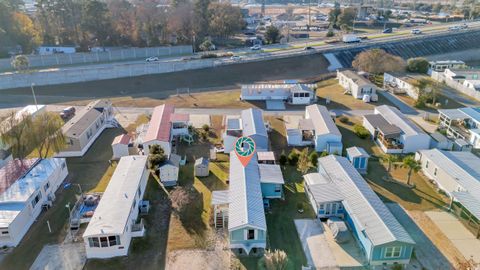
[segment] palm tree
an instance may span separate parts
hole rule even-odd
[[[410,185],[410,181],[412,172],[418,172],[421,168],[421,166],[419,162],[415,160],[413,156],[408,156],[404,158],[403,161],[402,167],[406,168],[408,169],[407,178],[407,184]]]
[[[390,154],[386,154],[381,157],[381,159],[382,161],[388,163],[388,165],[387,172],[390,173],[391,169],[393,163],[398,161],[398,156]]]

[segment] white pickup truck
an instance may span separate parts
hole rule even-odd
[[[342,40],[345,43],[357,43],[361,41],[361,40],[358,36],[351,34],[346,34],[348,35],[343,35]]]

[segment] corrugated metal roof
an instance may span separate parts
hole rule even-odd
[[[268,137],[267,131],[265,125],[263,118],[263,114],[262,110],[254,108],[250,108],[252,109],[242,110],[241,115],[242,120],[243,132],[244,136],[248,136],[257,135]]]
[[[227,190],[221,190],[219,191],[213,191],[212,194],[211,205],[217,205],[228,204],[229,202],[229,191]]]
[[[468,107],[464,107],[466,108],[459,108],[458,110],[462,112],[472,119],[478,122],[480,122],[480,107],[476,108]]]
[[[84,232],[83,237],[98,235],[108,235],[123,234],[130,215],[130,211],[136,196],[137,191],[144,173],[147,173],[146,168],[147,156],[126,156],[121,158],[97,207],[92,218]]]
[[[480,158],[469,152],[461,152],[445,151],[437,149],[432,149],[428,150],[424,150],[418,151],[431,161],[436,166],[443,169],[448,175],[457,181],[459,185],[463,187],[470,195],[480,201]]]
[[[154,141],[161,141],[168,142],[170,141],[171,127],[171,121],[170,123],[171,116],[174,112],[174,106],[169,104],[164,104],[154,108],[148,129],[145,136],[143,140],[144,143]]]
[[[230,166],[229,175],[230,179],[229,200],[229,220],[228,229],[233,230],[245,226],[252,226],[266,231],[266,222],[260,182],[260,175],[256,155],[253,155],[251,160],[245,168],[236,155],[232,154],[230,157]]]
[[[257,156],[259,161],[275,161],[275,157],[274,152],[270,151],[259,151],[261,152],[257,152]]]
[[[452,194],[457,201],[461,203],[464,207],[468,209],[468,211],[472,214],[478,219],[480,219],[480,199],[475,197],[471,194],[467,192],[452,192]]]
[[[316,202],[325,202],[342,201],[344,197],[342,193],[338,189],[331,181],[324,178],[321,174],[317,173],[312,173],[304,175],[305,183],[308,187],[312,194]]]
[[[375,114],[381,114],[385,120],[389,122],[390,124],[398,126],[407,136],[412,136],[422,134],[427,134],[417,126],[409,119],[402,113],[396,108],[391,106],[386,105],[382,105],[375,108]]]
[[[268,183],[283,184],[285,183],[281,169],[279,165],[273,164],[258,164],[258,166],[260,174],[260,182],[263,183]]]
[[[380,199],[374,192],[360,174],[346,158],[332,155],[319,159],[319,166],[332,182],[344,196],[343,205],[353,219],[358,222],[374,245],[380,245],[395,241],[410,243],[414,244],[413,240]]]
[[[316,135],[331,134],[341,136],[341,134],[334,122],[329,112],[325,106],[317,105],[310,105],[306,107],[306,109],[309,115],[308,119],[312,119],[315,130]]]
[[[459,109],[439,109],[438,112],[448,117],[449,119],[454,120],[465,119],[469,117]]]

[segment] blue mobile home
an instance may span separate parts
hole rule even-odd
[[[408,264],[412,255],[415,243],[406,231],[376,194],[372,190],[364,179],[347,158],[331,155],[319,159],[319,172],[305,175],[305,189],[308,197],[319,218],[333,216],[340,217],[344,219],[363,251],[369,265],[400,264]],[[327,205],[336,204],[335,209],[331,205],[327,210]]]

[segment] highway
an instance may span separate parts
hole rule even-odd
[[[449,23],[438,25],[427,25],[422,27],[418,27],[423,33],[419,35],[414,35],[410,33],[411,29],[399,29],[390,34],[384,34],[380,32],[358,35],[367,38],[356,44],[346,44],[341,42],[329,43],[327,42],[338,38],[324,39],[304,41],[293,42],[286,44],[263,45],[262,50],[254,51],[247,47],[230,50],[222,50],[211,52],[216,54],[229,53],[233,53],[241,58],[234,60],[229,57],[217,58],[214,65],[221,65],[264,60],[280,57],[285,57],[325,52],[334,49],[362,46],[374,44],[378,44],[413,38],[420,39],[444,34],[449,32],[453,33],[480,30],[480,21],[475,21],[468,23],[469,28],[453,32],[448,30],[449,27],[462,24],[461,22]],[[190,56],[161,58],[160,61],[146,63],[144,59],[137,60],[97,64],[81,65],[52,68],[46,68],[37,70],[37,72],[42,72],[54,70],[74,70],[96,68],[110,68],[117,65],[124,65],[144,63],[146,65],[159,65],[170,62],[195,61],[201,57],[201,52]],[[312,50],[304,50],[305,46],[315,48]]]

